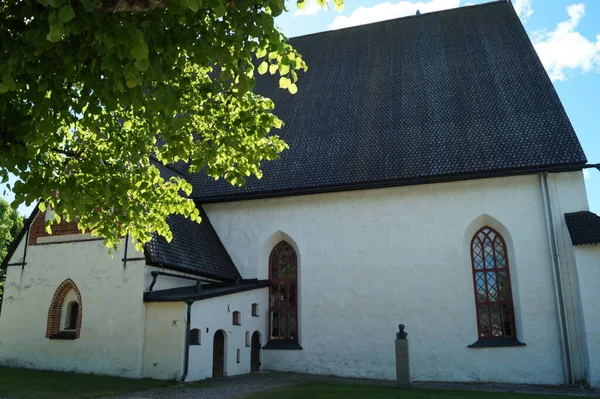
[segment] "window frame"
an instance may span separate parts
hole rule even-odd
[[[197,328],[194,328],[189,330],[189,345],[192,346],[197,346],[201,345],[201,330]]]
[[[478,340],[469,346],[470,348],[485,347],[521,346],[526,345],[518,341],[514,301],[512,291],[512,283],[510,273],[510,264],[506,242],[502,234],[490,226],[486,225],[476,231],[471,239],[469,248],[471,263],[471,270],[473,278],[474,300],[476,315],[477,334]],[[501,327],[495,330],[491,311],[496,307]],[[481,272],[484,277],[483,295],[485,300],[480,300],[482,295],[479,289],[478,276]],[[504,293],[502,293],[498,283],[501,272],[504,276],[505,284]],[[482,319],[484,309],[487,314],[487,328]],[[493,278],[493,292],[490,288],[488,277]],[[491,266],[486,254],[490,254],[493,262]],[[488,242],[491,253],[485,249]],[[510,328],[510,333],[507,333],[506,322]],[[507,309],[507,314],[505,318],[503,309]],[[490,299],[491,294],[495,296],[495,300]],[[502,334],[494,334],[497,330]],[[479,238],[482,233],[484,238]],[[482,264],[478,269],[477,264]]]
[[[237,326],[241,326],[241,313],[238,311],[234,311],[232,315],[232,325]]]
[[[61,329],[61,331],[75,331],[77,328],[77,321],[79,310],[79,305],[77,301],[72,300],[67,304],[65,316],[64,324]],[[76,308],[76,311],[73,315],[73,309]]]
[[[271,284],[269,288],[269,300],[268,307],[269,311],[268,330],[268,342],[262,349],[303,349],[299,344],[299,302],[298,268],[299,264],[297,251],[289,242],[282,240],[273,247],[269,256],[268,270],[269,280]],[[285,335],[281,335],[280,330],[282,326],[281,322],[283,313],[285,316]],[[275,318],[274,313],[277,312],[277,318],[278,324],[276,336],[274,330],[273,322]],[[285,259],[285,276],[281,278],[282,263],[282,259]],[[286,300],[282,301],[281,298],[281,288],[285,289]],[[293,272],[290,272],[289,264],[294,264]],[[294,334],[289,333],[291,329]],[[294,288],[290,289],[293,283]],[[283,302],[286,306],[281,306]],[[293,303],[291,300],[293,294]],[[293,324],[294,328],[290,328]]]

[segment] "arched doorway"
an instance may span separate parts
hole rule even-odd
[[[224,374],[224,364],[225,356],[224,358],[225,346],[225,338],[224,334],[222,330],[218,330],[214,335],[213,346],[213,372],[212,374],[213,378],[218,377],[222,377]]]
[[[260,362],[259,361],[259,352],[261,344],[260,343],[260,336],[258,332],[259,331],[255,331],[252,336],[251,343],[251,372],[255,372],[259,371]]]

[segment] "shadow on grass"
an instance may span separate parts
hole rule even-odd
[[[65,399],[105,397],[149,389],[164,387],[176,384],[176,381],[167,381],[144,379],[134,379],[84,374],[11,368],[0,367],[0,398],[21,399],[53,399],[58,398]]]

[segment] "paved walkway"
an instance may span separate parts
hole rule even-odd
[[[306,383],[337,383],[342,384],[355,383],[393,386],[393,382],[387,381],[358,379],[277,372],[263,372],[255,374],[251,374],[201,382],[182,384],[166,388],[144,391],[133,394],[128,394],[106,399],[189,399],[193,398],[210,399],[221,399],[240,398],[254,393]],[[430,383],[418,382],[412,384],[416,388],[466,390],[532,393],[543,394],[568,395],[588,397],[600,397],[600,392],[589,389],[579,388],[567,388],[559,386],[543,386],[508,384],[470,383]]]

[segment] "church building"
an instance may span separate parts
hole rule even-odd
[[[243,188],[201,174],[189,174],[185,165],[156,165],[164,177],[181,176],[190,182],[203,219],[201,225],[174,214],[168,221],[174,235],[171,243],[156,235],[140,253],[126,236],[118,252],[111,257],[102,241],[63,221],[48,236],[42,227],[52,211],[34,211],[6,257],[7,277],[0,318],[0,364],[8,366],[187,381],[269,370],[390,380],[395,378],[394,342],[399,324],[405,324],[409,342],[411,379],[418,381],[488,382],[540,384],[600,384],[600,217],[589,210],[582,170],[590,166],[558,96],[510,1],[502,0],[303,36],[289,40],[310,67],[299,79],[299,93],[290,95],[270,76],[257,77],[257,91],[273,100],[285,126],[276,133],[289,145],[278,160],[262,163],[263,179],[250,178]]]

